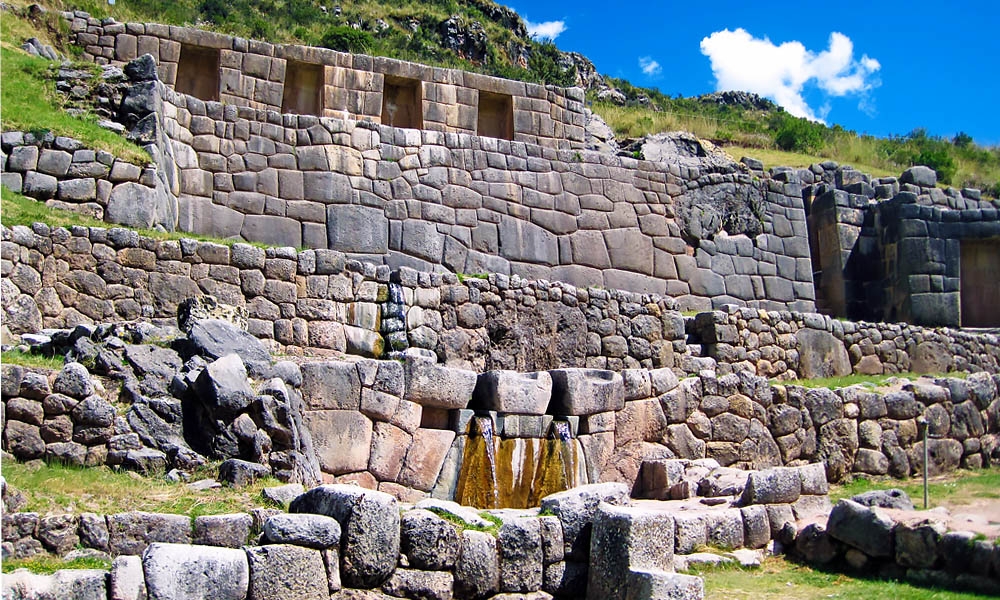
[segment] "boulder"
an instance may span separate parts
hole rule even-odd
[[[428,570],[450,570],[457,560],[460,548],[460,541],[455,526],[430,511],[418,509],[405,512],[401,520],[401,552],[407,556],[410,566],[417,569]]]
[[[107,599],[106,572],[102,570],[84,569],[72,569],[60,570],[51,575],[40,575],[32,573],[25,569],[19,569],[11,573],[5,573],[3,577],[3,598],[14,600],[57,600],[62,599],[85,600],[103,600]]]
[[[928,519],[913,523],[900,523],[895,526],[895,561],[901,566],[909,568],[927,569],[935,567],[939,557],[938,546],[940,540],[947,530],[943,523]]]
[[[228,484],[233,487],[241,487],[249,484],[258,479],[272,475],[271,471],[267,466],[238,459],[228,459],[220,464],[218,477],[221,482]]]
[[[195,322],[188,335],[189,341],[197,353],[212,359],[219,359],[230,354],[237,354],[251,375],[258,377],[268,376],[270,369],[270,355],[258,338],[226,321],[218,319],[204,319]]]
[[[306,490],[303,485],[299,483],[292,483],[281,486],[269,487],[262,489],[263,497],[280,506],[285,506]]]
[[[909,183],[921,187],[934,187],[937,182],[937,174],[933,168],[921,165],[907,168],[901,175],[899,181],[904,184]]]
[[[149,544],[156,542],[168,542],[172,545],[181,544],[189,544],[191,540],[192,523],[190,517],[183,515],[162,514],[141,512],[131,512],[107,515],[109,537],[108,544],[112,555],[141,555]]]
[[[794,543],[796,553],[804,559],[807,563],[823,565],[830,563],[837,555],[837,549],[824,527],[816,522],[807,525],[797,533]]]
[[[820,378],[849,375],[852,371],[850,360],[845,344],[828,332],[811,329],[801,329],[796,334],[799,356],[799,375],[803,378]]]
[[[346,587],[373,588],[385,582],[395,567],[400,547],[400,516],[396,499],[388,494],[354,486],[338,484],[318,486],[295,499],[288,508],[291,513],[309,513],[330,516],[339,522],[342,530],[341,543],[341,574]]]
[[[292,545],[267,545],[256,547],[245,548],[249,567],[249,584],[247,600],[328,600],[330,596],[327,573],[322,554],[319,550]]]
[[[198,376],[195,382],[195,387],[199,399],[216,420],[231,421],[248,408],[256,397],[249,384],[244,363],[237,354],[228,354],[209,364]]]
[[[893,530],[894,522],[876,509],[871,509],[850,500],[840,500],[831,512],[827,524],[828,535],[833,538],[857,549],[871,557],[878,558],[894,557]]]
[[[53,392],[63,394],[78,399],[82,399],[94,393],[94,387],[90,375],[86,368],[81,363],[71,362],[65,365],[60,371],[53,382]]]
[[[914,505],[906,492],[897,488],[883,490],[875,490],[858,494],[852,497],[851,500],[863,506],[870,507],[877,507],[904,510],[914,510]]]
[[[276,514],[267,519],[263,528],[264,541],[274,544],[291,544],[318,549],[324,549],[339,546],[341,538],[341,530],[340,523],[335,519],[326,515],[312,514]]]
[[[154,543],[144,552],[142,560],[149,597],[156,600],[188,600],[192,598],[207,600],[246,600],[249,584],[249,573],[247,555],[245,550],[181,544]]]

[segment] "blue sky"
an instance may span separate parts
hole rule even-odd
[[[690,96],[737,87],[767,95],[793,113],[873,135],[905,134],[920,126],[932,134],[949,137],[962,130],[981,144],[1000,145],[1000,2],[977,1],[948,3],[923,0],[883,2],[876,0],[829,3],[720,1],[710,2],[608,2],[600,0],[549,0],[529,2],[510,4],[542,36],[552,36],[559,49],[588,55],[601,73],[624,78],[639,86],[657,87],[666,94]]]

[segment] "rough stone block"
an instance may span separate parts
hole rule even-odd
[[[594,516],[587,595],[591,599],[622,598],[628,587],[628,574],[630,570],[657,570],[667,572],[673,572],[674,530],[673,518],[668,512],[634,508],[630,508],[601,504]]]
[[[558,415],[587,415],[610,411],[617,411],[624,408],[625,400],[625,391],[622,376],[612,371],[593,369],[571,368],[567,369],[556,369],[549,372],[553,379],[552,401],[549,412]]]
[[[396,565],[400,547],[400,516],[397,501],[387,494],[354,486],[337,484],[320,486],[308,491],[290,504],[289,511],[293,513],[310,513],[327,515],[340,522],[342,530],[341,555],[341,575],[346,586],[370,589],[384,583],[391,574]]]
[[[256,547],[247,547],[246,551],[249,567],[249,584],[247,600],[329,600],[330,594],[326,569],[321,551],[292,545],[267,545]]]
[[[403,398],[427,407],[450,409],[463,409],[468,406],[477,382],[476,372],[441,366],[418,358],[407,356],[404,366],[405,394]]]
[[[478,410],[490,410],[504,413],[528,415],[544,415],[551,399],[552,379],[548,372],[521,373],[514,371],[490,371],[479,375],[473,394],[472,407]]]
[[[153,543],[145,552],[142,560],[149,597],[159,600],[183,600],[193,598],[200,598],[216,600],[245,600],[249,584],[249,571],[246,553],[241,549],[235,549],[179,544]]]

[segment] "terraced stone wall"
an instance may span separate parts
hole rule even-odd
[[[262,110],[383,123],[432,131],[490,135],[551,148],[576,149],[584,147],[584,91],[525,83],[451,69],[436,68],[383,57],[348,54],[323,48],[274,44],[185,27],[100,20],[80,11],[62,13],[71,28],[74,42],[84,50],[84,56],[100,64],[122,64],[148,53],[155,59],[162,81],[172,89],[209,101]]]

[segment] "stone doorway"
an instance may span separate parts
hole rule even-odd
[[[1000,238],[990,240],[962,240],[961,246],[960,281],[961,325],[965,327],[1000,327]]]
[[[422,82],[418,80],[386,76],[384,82],[381,118],[382,124],[396,127],[418,129],[422,129]]]
[[[218,49],[182,44],[176,78],[175,88],[177,92],[193,96],[205,101],[218,101],[220,90],[220,53]]]
[[[303,115],[322,116],[324,87],[325,81],[323,65],[305,63],[294,61],[288,61],[286,65],[286,73],[282,101],[282,112]]]
[[[513,140],[513,109],[512,96],[480,91],[479,95],[477,135],[509,140]]]

